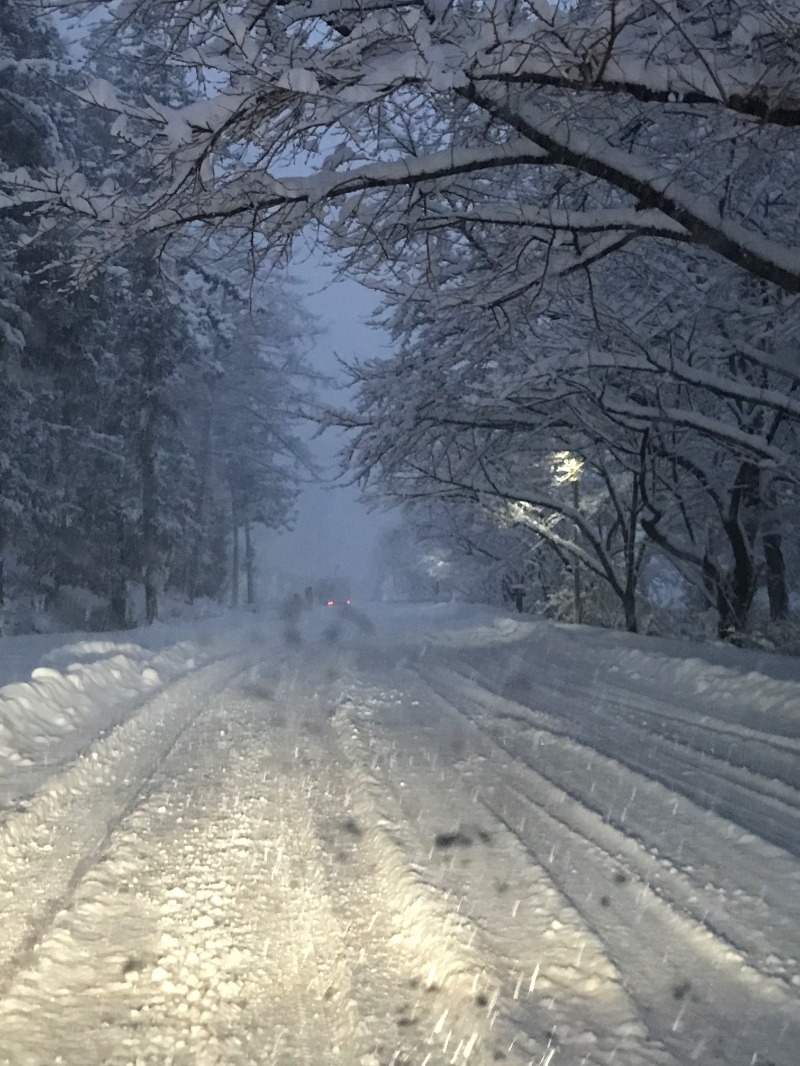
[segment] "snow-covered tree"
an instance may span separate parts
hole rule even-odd
[[[399,523],[386,532],[379,543],[378,559],[379,587],[383,595],[397,595],[420,600],[454,600],[513,607],[518,610],[548,612],[564,580],[558,555],[546,550],[547,542],[531,536],[530,530],[514,518],[510,509],[501,502],[446,499],[430,496],[403,506]]]
[[[643,536],[695,578],[717,607],[723,630],[742,627],[764,562],[775,617],[787,607],[781,537],[793,481],[798,268],[800,63],[792,43],[800,25],[799,0],[776,5],[768,0],[603,0],[467,3],[306,0],[296,3],[137,0],[122,5],[58,0],[57,7],[109,18],[106,41],[146,65],[156,48],[158,76],[135,84],[111,60],[83,95],[109,113],[125,165],[107,177],[93,165],[34,166],[0,175],[7,196],[79,220],[81,261],[93,267],[137,235],[166,241],[185,229],[224,228],[246,241],[252,259],[283,254],[303,227],[316,226],[354,274],[388,295],[390,323],[401,349],[389,372],[376,364],[359,370],[360,408],[351,419],[362,469],[382,467],[386,488],[400,499],[439,487],[525,505],[540,537],[613,589],[631,626]],[[586,472],[580,506],[553,491],[550,455],[564,450],[580,457]]]
[[[45,417],[46,399],[36,394],[47,381],[47,374],[30,355],[30,340],[37,328],[37,308],[41,302],[41,287],[36,279],[37,267],[54,255],[53,242],[45,240],[35,251],[27,246],[37,227],[28,210],[0,195],[0,609],[5,600],[5,553],[32,534],[31,517],[48,511],[53,503],[42,490],[39,472],[47,468],[54,441]],[[36,18],[26,5],[8,2],[0,5],[0,169],[8,172],[22,167],[45,168],[54,166],[64,155],[59,127],[62,123],[61,105],[53,86],[63,58],[58,37],[46,19]]]
[[[294,497],[294,463],[303,456],[291,424],[305,397],[298,336],[306,327],[296,298],[271,285],[269,305],[252,314],[246,276],[231,280],[232,265],[242,262],[242,253],[218,247],[199,255],[187,236],[164,255],[153,237],[120,248],[77,289],[59,262],[58,251],[79,241],[79,219],[68,217],[57,232],[27,204],[3,200],[0,221],[7,274],[4,293],[0,443],[0,547],[11,552],[36,598],[52,599],[65,584],[86,588],[108,602],[107,623],[119,628],[130,622],[130,583],[143,586],[147,620],[157,617],[159,593],[169,584],[188,595],[220,595],[228,583],[228,552],[239,540],[230,530],[231,492],[247,480],[246,535],[253,519],[277,525],[286,520]],[[63,173],[70,152],[80,157],[91,178],[142,186],[129,150],[117,151],[99,108],[85,104],[67,112],[59,101],[71,101],[72,82],[57,64],[59,41],[46,22],[26,24],[30,6],[4,5],[0,26],[5,57],[0,114],[2,170],[51,167]],[[103,25],[92,27],[86,60],[95,73],[114,78],[130,92],[165,96],[176,107],[190,100],[186,72],[165,62],[156,26],[133,16],[123,33],[110,39]],[[215,413],[214,438],[205,429],[209,405]],[[234,441],[233,414],[246,438]],[[234,405],[249,405],[250,421]],[[30,241],[41,222],[45,233]]]
[[[794,512],[787,508],[796,478],[798,412],[793,396],[798,381],[789,361],[800,323],[792,296],[776,304],[765,298],[764,283],[739,274],[707,253],[660,249],[645,257],[632,248],[596,266],[591,274],[563,278],[544,303],[538,294],[520,294],[506,305],[501,317],[477,303],[455,298],[446,280],[418,287],[412,299],[394,296],[384,316],[400,347],[397,356],[353,368],[357,411],[333,417],[353,431],[350,458],[360,476],[372,479],[395,499],[466,496],[505,500],[532,529],[568,560],[574,580],[579,570],[608,587],[621,604],[628,627],[636,627],[636,587],[646,539],[684,571],[719,612],[721,633],[744,629],[756,586],[765,575],[774,619],[786,614],[787,592],[780,537],[793,526]],[[504,262],[507,246],[489,233],[470,251],[438,234],[436,263],[457,266],[489,284]],[[578,500],[554,490],[552,455],[559,453],[577,456],[582,468]]]
[[[242,297],[248,290],[245,270],[232,271],[225,277],[209,266],[193,274],[193,292],[217,324],[215,356],[212,372],[195,377],[187,398],[197,442],[194,452],[198,479],[194,511],[197,533],[188,556],[183,559],[185,589],[191,599],[198,593],[199,557],[212,546],[208,535],[218,536],[221,527],[231,547],[230,588],[237,602],[241,564],[240,537],[244,536],[244,562],[248,602],[255,602],[255,580],[252,532],[254,523],[274,529],[288,525],[293,516],[300,472],[310,466],[307,452],[297,433],[296,422],[308,409],[315,377],[303,360],[302,349],[314,327],[290,287],[272,279],[252,287],[248,304]],[[216,517],[209,529],[209,513]]]
[[[31,188],[75,211],[124,228],[167,232],[193,219],[246,229],[281,243],[308,222],[327,222],[346,246],[390,250],[438,224],[468,232],[472,222],[512,228],[527,259],[511,290],[585,266],[641,238],[696,244],[787,291],[800,291],[800,271],[791,252],[797,237],[797,133],[800,110],[800,62],[792,45],[800,17],[796,0],[777,5],[768,0],[664,0],[583,0],[578,4],[501,0],[461,3],[324,0],[294,3],[141,0],[123,5],[57,0],[57,7],[110,14],[127,34],[135,22],[170,43],[164,60],[192,73],[204,90],[203,99],[177,105],[168,98],[140,96],[102,82],[87,93],[119,116],[114,128],[131,149],[140,148],[140,173],[155,179],[139,197],[128,186],[92,188],[78,174],[46,173]],[[509,292],[509,278],[501,278],[484,300],[501,301]],[[6,187],[30,188],[23,175],[5,175]]]

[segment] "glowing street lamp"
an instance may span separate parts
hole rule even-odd
[[[560,451],[552,454],[554,478],[557,484],[569,483],[578,484],[584,463],[580,457],[569,451]]]

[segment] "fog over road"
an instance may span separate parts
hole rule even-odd
[[[185,646],[185,668],[139,702],[4,811],[0,839],[0,1061],[15,1066],[174,1066],[526,1064],[796,1066],[800,1038],[799,683],[734,651],[693,661],[659,645],[454,607],[375,611],[375,633],[318,612],[304,624],[301,643],[284,644],[278,626]]]

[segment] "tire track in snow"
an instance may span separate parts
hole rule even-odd
[[[70,896],[86,871],[96,862],[112,832],[139,799],[159,765],[197,715],[207,706],[209,699],[243,669],[244,658],[237,656],[203,667],[167,686],[112,732],[98,741],[66,772],[48,782],[46,790],[34,797],[25,811],[12,814],[0,830],[0,912],[3,916],[3,935],[0,939],[0,995],[49,927],[56,913],[68,905]]]
[[[771,1062],[778,1066],[793,1066],[800,1041],[800,993],[752,968],[743,956],[715,936],[671,898],[657,895],[650,883],[655,860],[639,843],[609,824],[581,801],[573,798],[482,729],[463,707],[466,700],[463,690],[454,698],[436,668],[426,668],[421,679],[428,685],[433,709],[466,725],[478,760],[467,760],[461,771],[473,782],[481,800],[511,830],[603,940],[631,995],[640,1003],[649,1026],[682,1061]]]
[[[349,697],[334,720],[341,745],[347,755],[353,788],[350,801],[362,824],[369,827],[365,836],[366,854],[382,887],[378,897],[389,905],[384,913],[375,910],[374,898],[361,914],[371,914],[369,924],[389,922],[389,941],[393,954],[402,958],[409,1011],[426,1035],[426,1052],[408,1062],[496,1062],[508,1060],[539,1061],[536,1045],[523,1039],[518,1026],[507,1023],[497,1009],[500,987],[492,963],[473,944],[474,930],[453,902],[422,877],[415,856],[418,851],[415,826],[407,820],[401,803],[372,767],[372,755],[364,743]]]
[[[648,854],[641,872],[652,886],[750,959],[768,976],[777,976],[800,989],[800,866],[791,855],[773,845],[750,837],[722,818],[670,793],[664,786],[581,743],[547,728],[547,716],[527,712],[445,667],[434,671],[422,671],[429,684],[452,705],[468,710],[471,720],[511,756],[528,766],[580,804],[595,812],[629,840],[627,862],[643,862],[642,846]],[[513,720],[516,733],[508,728]]]
[[[292,782],[299,765],[292,751],[275,754],[254,719],[262,712],[253,697],[230,689],[185,731],[155,772],[150,790],[114,830],[98,863],[85,873],[75,892],[74,906],[58,917],[1,1007],[0,1044],[9,1062],[37,1066],[62,1061],[70,1066],[110,1066],[120,1064],[230,1066],[237,1063],[342,1062],[340,1046],[357,1031],[343,1022],[349,1012],[324,999],[322,987],[341,984],[334,922],[315,881],[309,811],[297,805],[305,781]],[[242,702],[258,712],[248,721]]]
[[[270,1066],[442,1066],[446,1063],[591,1064],[744,1063],[763,1029],[774,1030],[764,1044],[778,1066],[795,1061],[782,1055],[796,1035],[769,983],[749,973],[730,979],[737,962],[715,942],[699,941],[686,917],[649,897],[648,874],[616,881],[631,842],[595,818],[580,822],[586,811],[499,747],[474,720],[475,704],[439,697],[414,673],[378,674],[374,691],[359,681],[350,693],[358,700],[327,719],[338,688],[323,669],[304,669],[301,657],[288,657],[275,684],[231,686],[221,696],[194,690],[195,705],[161,709],[187,725],[157,762],[145,729],[130,738],[151,774],[123,783],[135,790],[123,816],[119,807],[62,898],[65,909],[45,928],[0,1010],[0,1059],[16,1066],[72,1066]],[[67,830],[88,802],[114,800],[122,755],[108,777],[74,778],[77,795],[60,823]],[[688,989],[675,983],[690,965],[734,995],[722,1016],[695,980]],[[476,822],[469,847],[449,835],[467,816]],[[752,1041],[740,1040],[737,1026],[754,1010]],[[384,694],[400,678],[406,689],[395,701]],[[379,722],[364,711],[370,700],[383,711]],[[650,1029],[672,1049],[672,1057],[647,1034]],[[425,732],[432,715],[444,738]],[[708,948],[709,958],[696,966],[696,951]],[[459,751],[449,746],[449,733],[461,736]],[[708,1010],[705,1033],[695,1016]],[[534,967],[548,950],[551,966]]]
[[[474,663],[468,667],[459,656],[449,656],[452,667],[466,679],[517,703],[518,714],[549,720],[545,728],[571,736],[724,817],[800,858],[800,742],[791,738],[778,738],[726,722],[708,726],[663,703],[656,708],[652,697],[631,698],[630,694],[603,681],[600,701],[595,688],[562,677],[557,681],[539,678],[528,673],[495,684],[491,671],[477,677]],[[629,744],[623,748],[618,741],[623,732]],[[529,705],[532,694],[536,697],[536,708]],[[768,769],[779,777],[768,776]]]
[[[510,1056],[520,1055],[526,1064],[562,1061],[586,1064],[671,1064],[675,1061],[650,1035],[637,1008],[622,989],[618,972],[606,957],[601,940],[583,923],[575,907],[556,889],[540,864],[488,808],[482,814],[461,774],[446,762],[451,738],[430,724],[429,690],[417,681],[392,694],[373,676],[370,686],[358,681],[351,686],[346,716],[353,727],[363,766],[373,774],[375,793],[405,858],[405,868],[418,870],[416,877],[436,889],[439,909],[457,921],[463,938],[477,955],[485,972],[482,1001]]]
[[[458,935],[458,921],[450,932],[388,837],[371,794],[348,755],[342,754],[320,698],[326,687],[288,667],[278,685],[264,685],[264,699],[253,694],[254,685],[227,687],[179,735],[129,812],[117,822],[76,883],[64,908],[51,922],[0,1003],[0,1061],[18,1066],[165,1066],[301,1066],[442,1066],[455,1062],[484,1066],[500,1060],[495,1047],[472,1036],[490,1028],[485,1006],[475,1001],[480,967]],[[364,837],[352,831],[357,817]]]

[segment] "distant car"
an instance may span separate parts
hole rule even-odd
[[[315,583],[314,590],[316,602],[323,606],[333,607],[346,606],[351,604],[349,588],[351,586],[350,582],[338,577],[332,578],[320,579]]]

